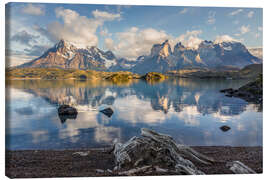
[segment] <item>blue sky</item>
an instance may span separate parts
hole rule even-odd
[[[191,48],[195,48],[201,40],[224,41],[231,40],[240,41],[248,47],[262,47],[262,9],[258,8],[239,8],[205,7],[158,6],[131,6],[109,5],[69,4],[9,3],[6,7],[6,27],[10,27],[6,37],[9,43],[7,47],[10,60],[15,64],[20,64],[41,55],[46,49],[56,43],[60,39],[64,39],[79,47],[96,46],[104,50],[111,50],[118,56],[126,57],[135,60],[137,56],[149,53],[153,44],[162,42],[168,38],[172,46],[180,41],[186,46]]]

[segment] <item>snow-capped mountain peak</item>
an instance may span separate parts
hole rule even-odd
[[[56,43],[54,47],[57,49],[61,49],[64,48],[68,50],[72,50],[72,51],[77,49],[76,46],[69,42],[65,40],[61,39],[58,43]]]

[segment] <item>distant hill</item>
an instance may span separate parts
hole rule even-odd
[[[241,77],[242,76],[246,76],[255,77],[259,75],[260,73],[261,75],[263,71],[263,67],[262,64],[252,64],[250,65],[249,65],[240,70]]]
[[[27,63],[17,66],[17,68],[51,68],[72,69],[108,71],[112,72],[117,71],[130,71],[135,73],[144,74],[148,72],[164,72],[188,68],[200,68],[219,69],[221,70],[242,68],[247,65],[252,64],[257,64],[262,63],[262,59],[259,58],[252,55],[242,43],[233,41],[229,42],[216,43],[211,41],[202,41],[197,49],[191,49],[184,46],[180,42],[176,44],[172,50],[171,46],[167,40],[161,44],[154,44],[149,55],[145,55],[138,57],[136,61],[131,61],[124,58],[117,58],[112,51],[103,51],[94,46],[85,48],[78,48],[65,40],[61,40],[50,49],[49,49],[41,56]]]

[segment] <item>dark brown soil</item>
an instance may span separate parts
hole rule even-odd
[[[218,162],[214,163],[211,167],[207,165],[194,163],[198,168],[207,174],[232,174],[232,173],[226,165],[227,162],[236,161],[240,161],[258,173],[262,173],[263,169],[262,166],[263,162],[263,158],[262,147],[193,147],[194,149],[203,154],[213,158]]]
[[[78,177],[101,176],[115,176],[116,174],[106,171],[108,169],[113,170],[114,164],[114,157],[112,153],[107,150],[101,149],[98,150],[92,149],[86,150],[40,150],[6,151],[6,176],[13,178],[23,178],[46,177]],[[262,173],[262,147],[192,147],[197,151],[215,159],[217,162],[213,164],[209,165],[194,163],[198,168],[207,174],[231,174],[232,172],[226,166],[226,162],[238,160],[240,161],[254,170],[258,173]],[[89,152],[88,156],[82,156],[74,153],[76,152]],[[106,170],[105,171],[104,173],[97,172],[96,169]],[[139,174],[142,175],[163,175],[161,174]]]

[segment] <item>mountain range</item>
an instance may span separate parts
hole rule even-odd
[[[154,44],[151,49],[151,52],[147,55],[140,56],[134,61],[123,58],[117,58],[112,51],[103,51],[96,47],[95,46],[83,48],[78,48],[64,40],[60,40],[59,42],[49,49],[41,56],[31,61],[18,66],[17,68],[35,67],[40,68],[51,68],[74,69],[88,69],[106,71],[129,71],[141,74],[152,71],[157,72],[164,72],[186,68],[194,67],[215,68],[226,67],[231,66],[241,68],[250,64],[257,64],[262,63],[263,60],[251,54],[248,50],[242,43],[233,41],[217,43],[210,41],[202,41],[199,45],[197,49],[194,49],[186,47],[180,42],[175,45],[172,50],[171,46],[168,40],[167,40],[160,44]]]

